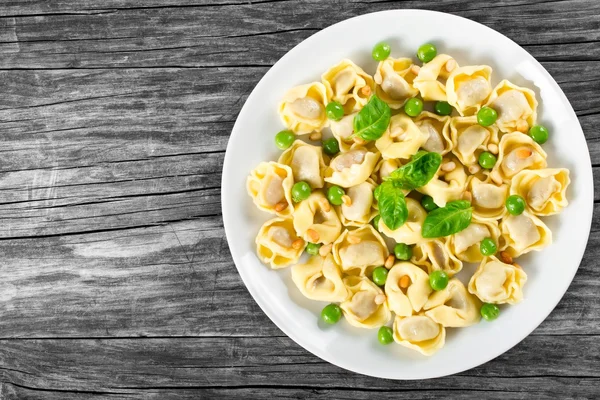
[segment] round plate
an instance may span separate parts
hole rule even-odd
[[[584,252],[591,224],[593,205],[593,183],[589,151],[575,113],[564,94],[548,72],[527,52],[502,34],[475,22],[449,14],[418,10],[397,10],[369,14],[343,21],[319,32],[302,42],[279,60],[260,81],[248,98],[234,126],[225,157],[222,184],[222,208],[225,229],[233,259],[248,290],[263,310],[280,329],[297,343],[320,358],[346,369],[367,375],[395,379],[424,379],[454,374],[482,364],[500,355],[520,342],[548,316],[566,291],[575,274]],[[493,86],[502,79],[533,89],[539,101],[538,120],[549,128],[551,135],[544,148],[548,153],[548,166],[570,168],[572,183],[568,191],[569,205],[561,214],[543,219],[553,232],[554,243],[543,251],[529,254],[518,259],[529,277],[524,289],[525,301],[515,306],[504,306],[500,318],[491,323],[485,321],[467,328],[449,329],[445,346],[430,358],[396,344],[385,346],[378,344],[376,330],[356,329],[344,321],[333,326],[325,326],[318,318],[324,303],[305,299],[291,281],[289,268],[273,272],[256,258],[254,238],[262,223],[273,216],[256,210],[246,190],[245,182],[249,173],[260,161],[277,160],[281,152],[274,145],[274,134],[283,128],[276,107],[286,91],[296,85],[319,80],[322,73],[346,57],[364,68],[367,73],[374,74],[377,64],[371,57],[372,46],[383,39],[391,44],[393,57],[413,57],[418,47],[427,41],[436,44],[440,53],[452,54],[460,65],[488,64],[493,68]]]

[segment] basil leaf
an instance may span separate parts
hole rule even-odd
[[[368,102],[353,119],[353,126],[355,134],[364,140],[376,140],[380,138],[388,127],[391,116],[391,110],[387,103],[381,100],[375,95],[373,95]]]
[[[433,152],[428,152],[415,158],[410,162],[392,172],[385,180],[392,181],[396,187],[407,190],[411,190],[416,189],[425,185],[430,181],[438,170],[442,161],[442,157],[439,153]]]
[[[421,233],[423,238],[435,238],[452,235],[461,231],[467,228],[471,222],[473,208],[469,202],[464,200],[449,201],[446,206],[430,212],[425,219],[423,224]]]
[[[403,192],[402,190],[396,187],[390,182],[384,182],[379,186],[378,201],[380,216],[386,226],[391,230],[396,230],[405,223],[408,217],[408,210]]]

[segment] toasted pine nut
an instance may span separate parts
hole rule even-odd
[[[408,275],[405,275],[401,277],[399,283],[400,288],[404,288],[404,289],[408,287],[410,283],[410,279]]]
[[[313,243],[317,243],[319,241],[320,237],[319,233],[313,229],[308,229],[307,231],[307,235],[311,238],[311,242]]]
[[[309,135],[309,139],[312,141],[318,141],[322,139],[322,134],[319,132],[315,132]]]
[[[444,163],[440,168],[441,170],[445,172],[449,172],[453,171],[456,167],[456,164],[452,161],[451,161]]]
[[[468,169],[470,174],[474,174],[478,173],[481,169],[482,168],[478,165],[470,165]]]
[[[455,60],[453,59],[451,59],[446,62],[445,67],[446,71],[451,72],[457,67],[457,64]]]
[[[529,129],[529,126],[526,120],[522,119],[521,119],[517,122],[516,127],[516,128],[519,132],[526,133],[527,133]]]
[[[499,150],[497,145],[492,143],[488,145],[488,150],[493,154],[498,154],[498,152]]]
[[[491,172],[490,177],[495,184],[500,185],[503,183],[502,180],[501,176],[499,175],[498,171],[492,171],[492,174]]]
[[[392,268],[394,263],[395,259],[394,255],[389,255],[386,260],[384,264],[385,268],[389,269]]]
[[[292,244],[292,248],[297,250],[303,247],[304,245],[304,240],[299,238],[299,239],[294,240]]]
[[[332,247],[332,244],[328,244],[328,245],[321,246],[319,249],[319,255],[323,257],[327,256],[331,251]]]
[[[399,136],[404,133],[404,129],[403,129],[399,127],[394,130],[395,131],[390,132],[389,138],[395,138]]]
[[[472,193],[469,191],[465,191],[462,196],[463,199],[470,202],[472,201]]]
[[[531,150],[529,149],[520,149],[516,152],[516,156],[523,159],[530,157],[533,154]]]
[[[347,195],[343,195],[342,198],[343,203],[347,206],[351,206],[352,204],[352,199]]]
[[[323,198],[322,197],[319,201],[320,206],[323,211],[327,212],[331,211],[331,207],[329,202],[327,199]]]
[[[370,86],[365,86],[360,89],[361,94],[365,96],[370,96],[370,95],[372,91]]]
[[[416,65],[412,65],[410,70],[413,74],[418,75],[420,71],[420,66]]]
[[[500,260],[505,263],[508,264],[512,264],[513,262],[513,260],[509,253],[505,251],[501,251],[503,252],[500,252]]]
[[[288,203],[286,202],[278,202],[274,207],[275,211],[277,212],[281,212],[287,208],[288,207]]]
[[[367,143],[367,141],[366,141],[361,138],[357,136],[353,136],[353,140],[356,144],[363,145]]]
[[[375,304],[379,305],[383,304],[386,300],[386,298],[385,294],[378,294],[374,299]]]
[[[361,242],[361,238],[352,235],[348,235],[346,239],[349,243],[353,244],[357,244]]]

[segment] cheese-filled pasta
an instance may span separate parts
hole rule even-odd
[[[527,276],[523,270],[517,265],[507,264],[500,261],[495,257],[490,257],[483,260],[470,280],[468,287],[469,292],[475,295],[482,301],[487,303],[504,304],[504,303],[513,304],[519,303],[523,298],[523,287],[527,280]]]
[[[501,184],[497,185],[490,180],[483,181],[475,176],[469,178],[467,189],[472,194],[472,199],[471,203],[473,208],[473,215],[482,220],[490,219],[495,220],[499,219],[506,214],[505,201],[509,194],[509,188],[508,184]]]
[[[466,188],[467,182],[467,175],[463,166],[455,157],[449,157],[445,164],[453,165],[453,169],[444,170],[444,165],[439,169],[434,178],[425,185],[417,189],[421,193],[431,196],[436,204],[443,208],[448,202],[462,198]]]
[[[348,205],[343,203],[338,209],[341,222],[345,226],[361,226],[368,223],[377,213],[377,210],[373,207],[374,203],[373,192],[376,186],[370,179],[369,180],[347,189],[346,194],[350,199],[350,204]]]
[[[352,325],[356,327],[370,329],[377,328],[388,323],[392,316],[386,301],[384,292],[368,278],[359,276],[348,276],[343,280],[350,295],[340,306],[347,321]]]
[[[325,110],[327,99],[326,89],[324,85],[318,82],[312,83],[298,86],[288,91],[285,95],[279,107],[279,114],[285,126],[290,130],[299,135],[308,134],[315,131],[320,131],[328,122]]]
[[[393,109],[400,109],[408,99],[415,96],[420,92],[411,84],[416,76],[412,69],[413,63],[410,58],[401,58],[395,59],[390,57],[385,60],[380,62],[374,76],[374,80],[376,84],[376,94]]]
[[[506,243],[506,251],[514,258],[532,251],[539,251],[545,247],[552,243],[552,233],[548,227],[538,218],[526,211],[517,216],[511,215],[506,216],[500,223],[500,228],[502,236]]]
[[[322,82],[326,90],[328,101],[336,101],[343,105],[344,109],[347,114],[361,109],[368,101],[375,85],[372,77],[361,68],[348,59],[344,59],[339,63],[331,68],[322,75]]]
[[[448,103],[454,107],[462,116],[475,114],[482,106],[486,102],[492,91],[491,78],[492,68],[485,65],[477,65],[455,68],[446,81],[446,91]]]
[[[420,147],[426,143],[429,138],[429,134],[422,132],[411,118],[404,114],[397,114],[391,117],[390,124],[388,128],[379,139],[376,140],[375,145],[384,159],[408,159],[418,151]]]
[[[487,105],[497,111],[498,116],[496,123],[501,132],[510,132],[517,131],[526,132],[536,123],[538,103],[536,99],[535,94],[531,89],[517,86],[507,80],[503,80],[495,87],[490,95]]]
[[[294,211],[293,224],[297,234],[307,242],[328,244],[334,242],[340,234],[342,226],[336,211],[331,207],[322,207],[326,201],[325,197],[320,191],[315,191],[306,199],[297,204]]]
[[[451,253],[456,255],[457,258],[463,261],[472,263],[481,261],[483,257],[480,250],[480,244],[483,239],[488,238],[493,239],[495,243],[503,242],[497,220],[480,220],[475,216],[472,220],[471,224],[465,229],[451,236],[448,240],[448,246]]]
[[[413,248],[413,256],[410,261],[415,264],[425,267],[429,273],[437,270],[441,270],[452,276],[461,271],[463,264],[451,251],[448,244],[448,239],[434,239],[436,240],[423,241],[417,244]]]
[[[427,213],[420,203],[414,199],[410,198],[406,198],[406,204],[408,212],[408,216],[406,222],[396,230],[390,230],[380,218],[378,225],[378,230],[386,236],[394,239],[397,243],[414,244],[418,243],[424,240],[421,234],[422,225],[427,215]]]
[[[481,303],[477,298],[469,293],[462,282],[456,278],[452,278],[448,283],[445,289],[437,291],[432,294],[424,305],[425,315],[429,317],[435,322],[441,324],[445,327],[466,327],[474,324],[480,322],[480,311]]]
[[[356,112],[343,117],[338,121],[330,121],[330,129],[334,138],[337,140],[341,151],[346,152],[350,150],[354,144],[354,142],[351,137],[354,132],[353,123],[354,117],[356,116]]]
[[[449,152],[452,148],[452,141],[450,137],[450,132],[449,127],[450,121],[450,117],[446,116],[441,116],[425,111],[415,118],[415,123],[424,134],[428,135],[428,139],[421,147],[427,151],[439,153],[443,155]]]
[[[294,183],[293,173],[290,167],[272,161],[270,162],[262,162],[252,171],[247,179],[247,191],[252,198],[255,205],[260,209],[264,211],[282,216],[290,216],[294,211],[291,195],[291,189]]]
[[[340,265],[343,271],[359,270],[362,275],[367,267],[383,265],[389,253],[386,243],[378,232],[370,225],[365,225],[357,229],[351,231],[345,230],[334,243],[332,250],[335,262]]]
[[[498,136],[498,129],[493,125],[488,127],[484,127],[478,124],[476,115],[466,117],[456,117],[452,118],[449,126],[452,145],[452,151],[459,161],[466,166],[478,165],[478,156],[484,151],[487,151],[490,144],[497,145],[499,141]]]
[[[546,216],[559,213],[562,209],[568,205],[568,201],[566,197],[566,191],[570,183],[569,170],[564,168],[558,169],[523,170],[513,177],[511,184],[510,193],[520,195],[526,202],[529,208],[534,215],[541,216]]]
[[[296,235],[293,225],[292,220],[288,218],[274,218],[264,223],[256,237],[257,254],[261,261],[269,266],[273,269],[283,268],[298,261],[304,248],[304,241]]]
[[[430,356],[443,347],[445,343],[446,332],[444,326],[434,321],[429,317],[425,315],[415,315],[406,317],[398,316],[394,319],[393,332],[395,342],[403,346],[417,351],[426,356]]]
[[[385,289],[390,310],[399,316],[411,316],[415,312],[419,312],[427,301],[432,290],[429,284],[429,277],[427,273],[417,266],[409,262],[399,262],[390,269],[386,280]]]
[[[370,151],[363,147],[356,146],[347,152],[341,153],[331,160],[329,167],[325,172],[325,181],[332,184],[338,185],[344,188],[348,188],[359,184],[366,181],[373,171],[379,158],[379,153]]]
[[[343,302],[348,296],[348,291],[342,280],[341,272],[339,267],[335,262],[332,255],[328,254],[326,257],[314,256],[309,259],[306,263],[294,265],[291,269],[292,280],[304,296],[312,300],[332,302]]]
[[[281,164],[287,165],[292,169],[293,175],[295,181],[305,181],[313,188],[322,188],[324,184],[323,176],[326,166],[323,157],[322,147],[311,145],[297,139],[288,150],[282,153],[278,161]]]
[[[527,135],[517,132],[503,135],[500,141],[498,159],[491,173],[492,179],[508,182],[519,172],[526,169],[541,169],[547,166],[546,158],[547,158],[546,152],[535,142]]]
[[[459,66],[451,56],[444,54],[439,54],[432,60],[421,67],[413,82],[413,86],[418,89],[424,101],[446,101],[446,80],[454,69]]]

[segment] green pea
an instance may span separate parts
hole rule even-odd
[[[422,112],[423,108],[423,101],[417,98],[410,98],[405,104],[404,109],[405,113],[410,116],[412,117],[416,117],[417,116]]]
[[[481,254],[485,256],[489,256],[494,255],[497,251],[497,246],[493,239],[488,237],[483,239],[480,244],[480,250]]]
[[[338,102],[334,101],[331,102],[326,105],[326,110],[327,118],[331,120],[338,121],[343,118],[344,114],[344,110],[342,105]]]
[[[488,107],[483,107],[478,111],[477,116],[477,120],[479,125],[486,127],[491,125],[495,123],[497,119],[498,116],[496,111],[492,108]]]
[[[376,215],[371,222],[372,222],[374,228],[378,231],[379,227],[378,229],[380,219],[380,215]]]
[[[340,319],[342,315],[342,311],[340,307],[336,304],[332,303],[324,307],[321,313],[321,317],[325,323],[332,324],[337,323]]]
[[[378,340],[381,344],[385,345],[389,344],[393,342],[393,331],[390,327],[384,326],[382,326],[378,331]]]
[[[525,208],[525,201],[522,196],[516,195],[510,195],[506,200],[505,204],[508,211],[511,215],[517,216],[523,213],[523,212]]]
[[[337,186],[334,185],[329,188],[327,192],[327,197],[330,203],[334,205],[340,205],[343,203],[342,198],[345,194],[345,192],[341,187]]]
[[[478,159],[480,167],[487,169],[492,169],[496,163],[497,161],[497,157],[493,154],[489,152],[485,151],[480,154]]]
[[[322,245],[321,244],[311,243],[309,242],[306,247],[305,250],[307,253],[314,256],[319,255],[319,250]]]
[[[544,144],[548,139],[549,134],[548,129],[543,126],[539,125],[535,125],[531,127],[529,131],[529,135],[533,140],[539,144]]]
[[[391,49],[388,43],[384,42],[381,42],[377,44],[373,47],[372,54],[373,59],[377,60],[378,61],[382,61],[388,58],[391,52]]]
[[[424,63],[426,63],[432,60],[437,54],[437,50],[436,48],[433,44],[427,43],[419,47],[417,54],[418,59]]]
[[[394,253],[395,257],[399,260],[405,261],[411,259],[412,257],[412,248],[408,245],[404,243],[397,243],[394,248]]]
[[[446,272],[441,270],[437,270],[432,272],[429,276],[429,280],[430,286],[433,290],[437,291],[445,289],[447,286],[449,281],[449,277]]]
[[[442,116],[446,116],[451,114],[452,112],[452,108],[450,104],[446,101],[437,101],[434,107],[435,113]]]
[[[499,307],[497,305],[488,303],[484,303],[481,308],[480,311],[481,315],[484,319],[488,321],[492,321],[496,319],[499,315],[500,311]]]
[[[388,270],[384,267],[380,266],[380,267],[375,268],[372,273],[372,279],[374,283],[380,286],[386,285],[385,284],[388,274]]]
[[[331,138],[327,139],[322,142],[322,146],[325,153],[331,156],[335,155],[335,154],[339,153],[340,150],[338,141],[334,138]]]
[[[276,134],[275,139],[275,143],[278,148],[282,150],[285,150],[290,147],[293,143],[295,139],[295,134],[292,132],[288,130],[283,130]]]
[[[421,204],[424,209],[429,212],[430,212],[438,208],[440,208],[435,203],[432,197],[428,195],[424,195],[421,199]]]
[[[307,182],[301,181],[294,184],[291,192],[293,201],[295,202],[299,202],[304,200],[308,198],[309,197],[311,193],[311,188],[310,186]]]

